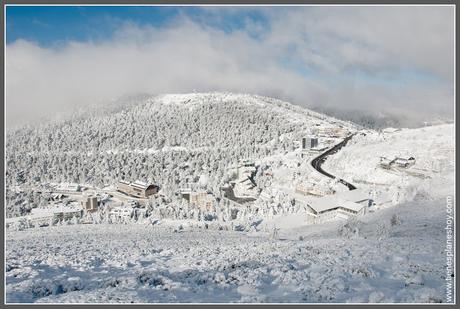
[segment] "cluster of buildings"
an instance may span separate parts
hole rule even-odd
[[[368,208],[374,205],[374,201],[367,192],[356,189],[345,192],[333,194],[330,188],[323,188],[319,186],[309,186],[300,184],[295,188],[294,199],[296,204],[303,205],[307,212],[307,222],[314,224],[340,219],[346,219],[366,213]],[[230,209],[232,219],[236,219],[238,211],[245,207],[251,207],[252,203],[259,198],[270,202],[273,198],[269,191],[260,193],[254,178],[258,169],[256,162],[248,159],[238,161],[236,173],[236,179],[230,182],[228,186],[221,188],[223,194],[219,204]],[[40,224],[54,220],[65,220],[77,217],[82,217],[84,213],[92,213],[97,211],[102,205],[100,198],[93,194],[83,194],[80,184],[65,183],[57,186],[52,190],[57,194],[81,194],[80,207],[61,207],[38,210],[34,209],[29,217],[31,221]],[[315,126],[308,136],[302,137],[300,141],[296,141],[301,149],[302,156],[307,153],[323,151],[326,147],[328,138],[332,140],[348,136],[348,132],[345,128]],[[116,191],[140,201],[158,193],[159,186],[143,182],[138,180],[133,182],[122,180],[117,183]],[[180,189],[180,195],[191,205],[203,211],[213,211],[217,203],[215,196],[210,192],[190,188]],[[133,201],[127,205],[123,203],[114,207],[109,207],[109,216],[113,219],[131,218],[136,212],[137,203]],[[413,165],[415,161],[414,157],[404,158],[397,157],[391,160],[381,156],[380,165],[384,168],[389,168],[393,166],[406,167]]]
[[[380,167],[384,168],[385,169],[391,169],[392,167],[407,168],[415,164],[415,158],[413,157],[404,158],[400,157],[395,157],[394,159],[390,159],[382,156],[381,158],[380,156]]]

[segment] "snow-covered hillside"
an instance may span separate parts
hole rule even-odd
[[[136,102],[130,102],[124,108],[108,106],[105,114],[100,108],[82,112],[69,119],[43,123],[37,126],[29,126],[6,133],[6,163],[7,215],[26,214],[31,208],[41,204],[40,197],[23,192],[19,193],[9,190],[18,184],[28,188],[48,182],[69,182],[84,183],[102,187],[115,184],[120,179],[136,179],[159,184],[166,195],[171,195],[179,188],[197,180],[204,174],[210,177],[206,189],[215,192],[225,183],[227,168],[245,158],[256,159],[293,150],[293,140],[298,140],[314,126],[321,125],[354,128],[352,124],[334,119],[279,100],[259,96],[224,93],[179,94],[178,95],[140,96]]]
[[[360,187],[368,188],[377,191],[388,191],[392,196],[399,195],[398,202],[420,198],[438,198],[454,194],[454,153],[455,141],[453,124],[446,124],[415,129],[404,129],[396,131],[378,133],[370,130],[366,135],[357,134],[341,151],[327,159],[323,167],[332,173],[353,183]],[[396,157],[415,157],[415,164],[408,168],[399,168],[385,169],[379,166],[381,157],[385,157],[391,160]]]
[[[445,285],[445,200],[410,203],[371,214],[354,223],[331,223],[318,226],[304,226],[296,228],[282,228],[274,239],[269,232],[249,233],[192,227],[181,222],[153,226],[139,224],[117,225],[72,225],[22,231],[8,231],[6,238],[6,288],[7,302],[54,302],[77,303],[111,302],[115,303],[184,302],[338,302],[405,303],[446,302]]]

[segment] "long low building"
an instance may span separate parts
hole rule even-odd
[[[64,221],[69,220],[75,217],[78,218],[82,218],[83,210],[77,207],[69,206],[59,205],[54,207],[40,208],[36,208],[32,209],[31,213],[25,216],[10,218],[6,219],[6,227],[16,224],[21,221],[26,222],[35,226],[41,226],[48,225],[52,222]]]
[[[303,195],[297,193],[295,196],[295,200],[306,206],[310,211],[308,214],[308,221],[311,223],[316,224],[334,220],[345,220],[355,216],[361,215],[366,213],[368,207],[372,205],[372,200],[367,192],[357,189],[326,196],[319,198],[309,198]]]
[[[309,214],[311,222],[316,224],[338,219],[346,220],[352,217],[357,215],[364,214],[366,210],[366,206],[355,202],[350,201],[342,200],[328,196],[321,198],[316,202],[311,203],[307,205],[311,211]]]
[[[79,184],[73,183],[59,183],[55,188],[56,191],[68,193],[76,193],[76,194],[81,192],[81,187]]]
[[[123,207],[119,206],[114,208],[110,211],[109,216],[113,219],[118,219],[131,218],[133,214],[133,208],[129,206]]]
[[[136,181],[131,183],[123,180],[122,180],[118,182],[117,190],[128,195],[137,197],[142,198],[146,198],[154,194],[158,193],[159,189],[158,185],[148,184],[140,181]]]

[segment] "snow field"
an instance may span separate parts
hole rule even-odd
[[[444,264],[443,246],[445,242],[443,200],[412,203],[370,214],[356,222],[348,222],[348,228],[339,222],[316,226],[304,226],[296,228],[282,227],[277,239],[271,239],[267,233],[248,233],[199,229],[190,227],[175,232],[171,226],[129,225],[75,225],[17,231],[8,231],[6,257],[7,302],[54,302],[75,303],[98,302],[122,303],[181,302],[424,302],[444,302]],[[392,227],[391,219],[396,214],[399,222]]]

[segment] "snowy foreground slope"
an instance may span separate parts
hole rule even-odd
[[[119,225],[73,225],[21,231],[8,231],[6,238],[6,284],[7,302],[64,302],[68,303],[105,302],[330,302],[445,302],[445,252],[445,199],[426,202],[413,202],[370,214],[348,229],[343,227],[344,223],[332,223],[319,226],[305,226],[292,229],[281,229],[276,240],[263,232],[254,234],[229,231],[208,230],[188,227],[179,230],[173,226]]]

